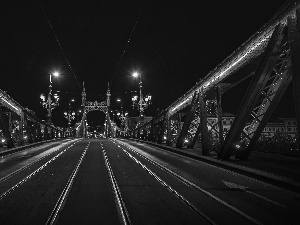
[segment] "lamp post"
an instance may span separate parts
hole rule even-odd
[[[120,113],[119,110],[116,115],[117,115],[118,118],[121,122],[121,126],[120,124],[121,131],[120,135],[124,137],[125,135],[126,137],[126,133],[128,129],[128,124],[127,120],[128,118],[128,114],[126,111],[124,114],[123,107],[123,103],[121,99],[116,99],[118,100],[116,101],[121,103],[121,109]]]
[[[72,99],[69,101],[69,105],[68,110],[67,112],[64,112],[64,116],[68,121],[68,128],[70,134],[71,132],[71,121],[75,119],[75,112],[73,111],[71,111],[71,102],[73,102],[76,100]]]
[[[139,102],[138,100],[138,96],[133,96],[132,98],[133,104],[133,108],[136,107],[138,108],[140,115],[138,116],[143,117],[144,117],[144,111],[151,103],[152,96],[150,94],[145,97],[143,97],[142,90],[142,83],[141,74],[137,72],[135,72],[131,75],[134,77],[139,77]]]
[[[116,114],[119,119],[120,119],[121,123],[121,125],[125,125],[126,128],[126,124],[125,121],[127,118],[128,113],[126,111],[124,114],[123,107],[123,103],[121,99],[117,99],[117,102],[121,102],[121,111]]]
[[[47,124],[50,125],[51,125],[51,117],[52,117],[51,113],[54,108],[59,105],[58,100],[59,102],[59,97],[57,93],[56,93],[53,95],[54,99],[54,101],[52,101],[52,75],[56,77],[60,76],[58,72],[54,72],[53,74],[49,74],[50,82],[49,87],[49,91],[48,95],[47,100],[44,94],[41,94],[40,99],[41,97],[41,103],[43,106],[43,107],[47,109]]]

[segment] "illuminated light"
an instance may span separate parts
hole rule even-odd
[[[59,77],[59,73],[58,72],[54,72],[53,75],[57,77],[58,75]]]
[[[27,139],[27,136],[24,136],[24,139]]]
[[[165,140],[168,138],[165,136],[162,138]]]
[[[1,141],[2,143],[6,143],[4,142],[7,140],[3,139]]]
[[[134,77],[138,77],[139,75],[139,73],[137,72],[133,72],[132,75]]]
[[[174,111],[175,110],[184,104],[189,100],[190,100],[191,96],[190,96],[187,98],[182,102],[178,105],[174,107],[171,111]]]
[[[3,98],[1,99],[4,101],[13,108],[18,111],[20,111],[20,109],[13,105],[5,99]]]
[[[255,50],[269,38],[270,38],[271,34],[269,34],[257,43],[245,53],[242,55],[234,62],[230,65],[224,66],[225,70],[224,70],[217,75],[215,75],[212,77],[198,88],[198,92],[202,88],[206,89],[207,88],[216,81],[224,76],[231,68],[235,66],[239,63],[246,57]],[[180,103],[171,110],[171,111],[175,111],[176,109],[180,107],[184,104],[189,100],[190,100],[191,96],[190,96],[182,102]]]
[[[190,142],[186,139],[183,141],[186,143]]]

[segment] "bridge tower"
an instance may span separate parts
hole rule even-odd
[[[93,102],[87,101],[85,88],[83,82],[83,88],[81,96],[82,97],[82,101],[83,115],[80,126],[78,127],[77,132],[77,137],[81,137],[86,138],[87,136],[87,116],[88,112],[98,110],[96,111],[101,111],[106,114],[105,115],[105,135],[108,137],[113,136],[114,138],[114,131],[113,133],[109,115],[110,109],[110,101],[111,95],[109,86],[109,82],[108,85],[106,96],[107,96],[106,101],[100,102],[95,101]]]

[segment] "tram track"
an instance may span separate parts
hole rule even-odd
[[[42,224],[40,223],[52,224],[56,223],[59,216],[67,200],[67,198],[82,161],[88,148],[90,142],[83,147],[84,142],[78,144],[81,140],[77,140],[72,143],[51,153],[42,158],[48,160],[45,162],[41,162],[41,159],[36,160],[30,165],[20,168],[20,170],[8,175],[3,181],[8,181],[3,185],[9,187],[9,189],[0,195],[0,206],[3,213],[0,219],[0,223],[19,224],[20,221],[25,224]],[[25,174],[19,172],[26,170],[32,165],[39,166],[37,169],[31,168],[30,174],[25,175],[25,177],[19,178]],[[22,193],[29,193],[33,197],[25,197],[25,202]],[[42,214],[37,218],[32,216],[37,212]],[[19,173],[21,174],[12,180],[9,179],[15,177],[13,176]],[[9,186],[8,185],[13,184],[14,180],[18,181],[15,185]],[[22,207],[22,206],[25,206],[24,210],[17,209]],[[17,215],[15,213],[20,216],[10,217],[13,215]],[[14,210],[5,210],[10,208]],[[31,210],[38,210],[35,212]],[[52,157],[47,159],[48,156]],[[53,153],[55,156],[51,156]]]
[[[68,181],[63,190],[50,215],[47,220],[46,225],[52,225],[56,223],[59,217],[59,213],[62,211],[65,204],[67,200],[68,195],[70,192],[75,179],[78,172],[81,164],[85,156],[87,149],[89,148],[90,142],[89,142],[85,148],[79,160],[76,165],[76,166],[68,180]]]
[[[18,188],[28,180],[41,171],[54,161],[69,149],[77,143],[76,141],[75,143],[74,143],[67,147],[56,155],[50,159],[45,163],[32,172],[24,178],[22,179],[14,185],[0,195],[0,201],[2,200]],[[8,180],[13,177],[17,174],[24,170],[29,168],[29,167],[43,159],[44,159],[55,153],[60,150],[58,150],[45,156],[41,158],[36,160],[29,164],[20,168],[5,176],[0,179],[0,183],[1,183]]]
[[[217,224],[217,223],[191,203],[185,197],[180,194],[163,180],[159,176],[153,172],[144,164],[135,157],[129,153],[126,149],[121,146],[123,146],[132,152],[145,160],[178,180],[183,183],[187,186],[200,193],[203,193],[232,211],[237,214],[251,223],[258,225],[264,224],[250,216],[238,209],[226,202],[215,196],[209,192],[201,188],[200,187],[164,166],[158,163],[138,152],[125,144],[115,140],[112,140],[112,142],[134,161],[138,164],[152,176],[157,180],[170,191],[178,198],[180,199],[192,209],[194,210],[202,217],[211,224]]]
[[[101,146],[105,164],[110,181],[113,191],[115,197],[115,201],[117,209],[119,215],[120,221],[123,225],[131,225],[131,222],[128,211],[122,198],[120,189],[118,185],[112,169],[107,156],[106,152],[104,148],[103,143],[101,143]]]
[[[5,181],[11,178],[21,172],[37,163],[42,160],[50,156],[51,155],[56,153],[65,147],[64,145],[68,145],[71,143],[64,143],[63,146],[62,146],[50,153],[29,163],[27,165],[23,166],[18,169],[17,169],[5,176],[0,178],[0,184]],[[76,142],[72,143],[70,147],[71,147],[79,141],[74,141]],[[7,155],[6,157],[10,156],[11,155]],[[15,152],[14,154],[16,154]]]

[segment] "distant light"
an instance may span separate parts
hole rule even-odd
[[[5,139],[0,140],[2,141],[3,144],[5,141]]]
[[[139,75],[139,73],[137,72],[133,72],[132,76],[134,77],[138,77]]]
[[[54,72],[53,75],[55,76],[59,76],[59,73],[58,72]]]
[[[117,102],[121,102],[121,99],[117,99]]]
[[[237,144],[235,145],[236,149],[240,149],[241,147],[241,145],[239,144]]]
[[[184,142],[186,143],[189,142],[186,138]]]
[[[76,100],[72,99],[71,98],[71,102],[74,102]]]

